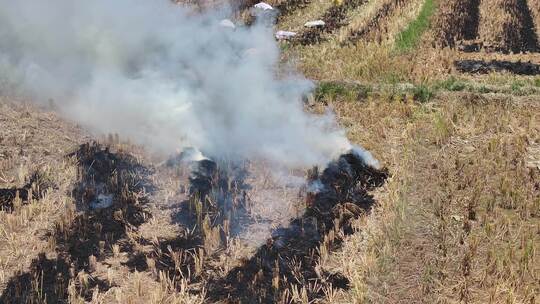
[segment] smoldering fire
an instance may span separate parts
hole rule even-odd
[[[240,159],[263,158],[287,166],[323,164],[351,147],[342,128],[338,127],[332,114],[312,115],[303,110],[301,95],[312,88],[312,83],[290,69],[284,77],[275,77],[275,69],[279,60],[279,48],[273,37],[272,28],[264,24],[240,27],[233,30],[220,26],[220,21],[230,13],[226,8],[200,14],[192,14],[185,8],[173,5],[169,0],[147,1],[142,0],[86,1],[55,0],[46,2],[36,0],[22,1],[0,0],[0,72],[3,88],[29,97],[36,102],[45,102],[52,98],[67,117],[99,132],[114,132],[159,151],[169,153],[178,148],[193,146],[210,155]],[[245,52],[255,47],[257,52]]]

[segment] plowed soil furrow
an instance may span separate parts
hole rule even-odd
[[[476,38],[478,34],[479,8],[480,0],[452,0],[440,3],[439,12],[436,17],[434,22],[433,31],[435,43],[436,45],[446,47],[446,46],[455,47],[456,41],[465,40],[471,40]]]
[[[299,36],[295,41],[303,45],[309,45],[317,43],[321,41],[323,34],[333,33],[337,30],[346,25],[345,20],[347,17],[347,12],[355,9],[367,3],[367,0],[346,0],[343,4],[331,6],[324,14],[321,18],[325,23],[324,27],[320,28],[309,28],[302,32]]]
[[[521,52],[537,51],[537,39],[530,11],[525,0],[482,0],[480,4],[480,13],[479,36],[482,42],[484,49],[488,51],[512,52],[516,53]]]
[[[381,25],[385,19],[392,15],[395,10],[410,1],[406,0],[386,0],[381,6],[377,13],[370,18],[363,26],[351,32],[349,39],[350,42],[354,42],[360,40],[372,40],[375,36],[374,34],[382,30]]]

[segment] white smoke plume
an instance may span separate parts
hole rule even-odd
[[[180,147],[195,146],[208,155],[223,155],[235,158],[263,158],[288,166],[321,164],[351,147],[342,129],[336,128],[332,115],[317,116],[305,113],[300,96],[312,88],[311,83],[298,75],[277,78],[275,68],[279,60],[279,49],[269,28],[262,25],[232,29],[218,25],[226,14],[219,11],[195,14],[166,0],[98,0],[86,1],[64,0],[0,0],[0,80],[3,90],[13,89],[30,97],[37,102],[46,102],[52,98],[66,116],[98,132],[115,133],[163,152],[171,153]]]

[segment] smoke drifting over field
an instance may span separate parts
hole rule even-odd
[[[274,68],[279,58],[279,49],[273,38],[272,29],[259,25],[234,30],[218,26],[224,13],[194,14],[165,0],[97,0],[89,1],[55,0],[50,1],[30,0],[20,1],[0,0],[0,80],[3,86],[13,88],[39,102],[47,102],[51,97],[66,116],[100,132],[116,132],[135,141],[169,153],[182,146],[195,146],[210,155],[224,155],[235,158],[260,157],[286,165],[308,165],[324,162],[351,147],[342,130],[336,127],[333,115],[315,116],[304,113],[300,98],[303,93],[311,88],[310,82],[297,75],[276,80]]]

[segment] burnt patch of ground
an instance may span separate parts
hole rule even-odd
[[[494,60],[489,61],[479,60],[459,60],[454,62],[454,66],[458,71],[463,73],[480,74],[487,74],[493,72],[508,72],[519,75],[540,75],[540,65],[535,63],[527,62],[517,62]]]
[[[435,43],[439,45],[453,47],[457,44],[459,45],[458,41],[475,39],[478,35],[479,17],[479,8],[480,0],[474,0],[470,1],[466,0],[453,0],[440,4],[439,13],[438,13],[434,23],[434,33]]]
[[[64,303],[68,296],[67,292],[70,276],[69,271],[71,266],[63,259],[48,259],[44,254],[40,254],[32,263],[30,272],[25,273],[20,275],[15,279],[10,280],[5,291],[0,297],[0,303],[12,304],[17,303],[31,303],[36,299],[45,300],[49,303]]]
[[[476,38],[478,34],[479,20],[479,8],[480,0],[471,0],[468,4],[467,10],[469,13],[469,17],[465,19],[464,24],[463,35],[464,39],[468,40]]]
[[[247,162],[214,161],[209,159],[204,159],[199,161],[192,161],[187,164],[190,168],[188,198],[180,203],[180,207],[172,216],[172,221],[178,223],[202,237],[207,248],[216,249],[224,244],[226,238],[237,236],[247,226],[255,220],[249,211],[251,203],[247,193],[252,187],[245,181],[248,175]]]
[[[173,284],[176,289],[181,289],[181,280],[188,280],[191,284],[203,281],[203,274],[205,260],[204,241],[199,234],[181,234],[174,239],[158,240],[154,241],[146,240],[141,240],[142,244],[151,245],[151,250],[147,252],[138,252],[130,257],[130,259],[123,265],[128,267],[132,271],[149,271],[152,275],[154,279],[159,280],[159,274],[165,274]],[[191,292],[200,292],[200,290],[191,290]]]
[[[458,50],[465,53],[471,53],[478,52],[482,50],[482,45],[480,42],[476,41],[460,41],[455,45],[457,50]]]
[[[250,186],[246,184],[245,179],[248,174],[244,164],[232,163],[224,161],[215,162],[209,159],[183,161],[178,157],[167,162],[167,167],[188,167],[190,171],[189,178],[189,185],[186,189],[177,191],[187,191],[188,199],[180,202],[178,207],[171,215],[171,221],[183,227],[176,237],[167,239],[138,239],[139,244],[147,248],[143,251],[139,251],[123,264],[132,270],[151,272],[157,281],[160,274],[165,274],[178,290],[182,287],[182,281],[186,280],[195,285],[205,281],[212,270],[206,263],[214,256],[227,247],[227,241],[242,232],[253,220],[248,213],[248,201],[246,191]],[[191,292],[196,293],[202,291],[195,287]]]
[[[113,244],[123,248],[129,247],[129,242],[125,239],[129,230],[135,230],[150,217],[145,206],[148,202],[148,193],[154,190],[148,176],[152,170],[142,165],[131,155],[119,152],[113,153],[108,148],[96,143],[88,143],[80,146],[78,150],[69,156],[75,156],[79,163],[78,183],[73,194],[79,212],[74,211],[64,216],[62,221],[58,223],[54,233],[49,237],[55,239],[55,259],[48,259],[43,254],[35,259],[30,270],[13,277],[8,283],[0,302],[5,303],[20,303],[35,302],[45,298],[50,303],[67,303],[69,281],[73,281],[77,294],[88,300],[92,298],[93,290],[105,291],[112,286],[106,282],[92,276],[96,264],[112,254]],[[92,207],[98,198],[104,195],[113,197],[110,204]]]
[[[74,192],[77,202],[78,208],[83,213],[76,217],[66,232],[57,234],[57,241],[66,252],[83,268],[87,269],[87,260],[90,255],[103,256],[104,250],[125,236],[126,230],[135,229],[151,217],[145,206],[148,202],[147,194],[154,190],[152,185],[147,178],[152,170],[142,165],[132,155],[120,153],[113,153],[106,147],[94,144],[83,144],[75,154],[80,163],[79,174],[80,181]],[[98,208],[92,206],[100,195],[112,195],[111,205]]]
[[[518,0],[518,8],[522,13],[523,26],[521,29],[521,34],[524,38],[524,50],[529,51],[538,51],[539,49],[538,38],[538,34],[535,30],[535,26],[530,8],[529,7],[526,0]]]
[[[339,273],[329,273],[322,270],[318,265],[321,254],[337,249],[342,241],[342,234],[352,234],[351,220],[368,211],[376,203],[368,191],[383,184],[388,175],[387,171],[379,171],[368,166],[354,154],[347,154],[330,164],[320,175],[316,169],[310,173],[311,182],[319,184],[322,190],[307,196],[305,215],[291,221],[288,227],[275,229],[272,235],[265,244],[258,249],[254,256],[229,272],[225,277],[211,280],[208,284],[209,298],[214,301],[228,301],[246,303],[274,303],[279,300],[290,301],[292,296],[285,290],[294,286],[306,289],[309,300],[321,298],[328,287],[348,289],[348,280]]]
[[[74,268],[69,258],[65,257],[47,258],[43,252],[33,261],[29,272],[24,273],[9,281],[6,290],[0,297],[0,303],[10,304],[27,303],[68,303],[69,294],[68,292],[70,281],[74,276]],[[75,285],[81,295],[88,300],[92,299],[93,288],[98,288],[99,291],[105,291],[111,287],[108,282],[92,276],[83,278]]]
[[[223,162],[217,163],[211,160],[203,160],[198,162],[193,163],[191,175],[189,179],[190,183],[190,204],[201,204],[198,211],[197,206],[190,206],[191,214],[197,221],[200,227],[201,222],[207,217],[212,226],[221,226],[225,229],[224,233],[230,235],[231,229],[223,226],[233,224],[238,227],[230,227],[234,231],[245,225],[249,219],[247,209],[249,209],[246,191],[251,187],[245,183],[247,173],[246,164],[242,164]]]
[[[56,186],[51,180],[41,175],[38,171],[30,177],[30,181],[22,187],[6,188],[0,188],[0,210],[8,212],[12,212],[15,206],[15,204],[20,203],[22,205],[28,204],[33,200],[37,200],[41,199],[49,188],[55,188]]]

